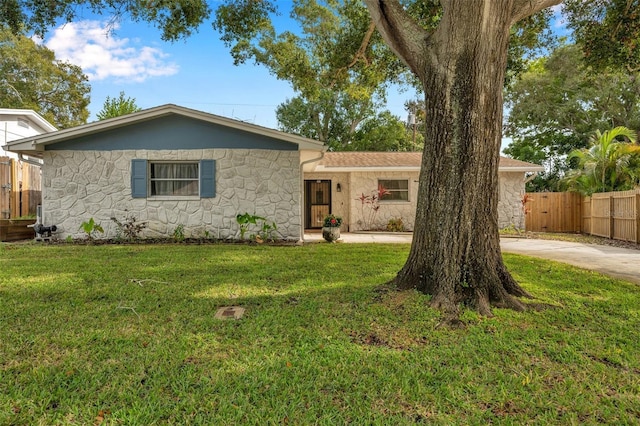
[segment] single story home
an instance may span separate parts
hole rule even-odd
[[[321,160],[306,165],[304,169],[305,189],[305,227],[310,228],[322,227],[321,218],[330,212],[343,218],[342,231],[356,231],[385,229],[390,222],[397,223],[400,219],[407,231],[413,231],[422,154],[418,152],[326,152]],[[514,227],[524,229],[524,212],[522,204],[526,179],[534,177],[534,173],[545,170],[542,166],[508,158],[501,157],[499,167],[500,198],[498,204],[500,228]],[[371,196],[378,196],[381,188],[387,193],[375,201]]]
[[[92,218],[105,229],[104,238],[114,238],[118,231],[112,217],[121,221],[130,216],[148,223],[142,237],[168,237],[180,226],[187,237],[240,238],[240,229],[235,215],[247,213],[263,217],[276,224],[279,238],[302,241],[305,228],[320,227],[325,214],[332,213],[344,216],[344,229],[354,231],[364,228],[355,198],[382,184],[395,194],[383,200],[376,219],[383,225],[391,217],[401,217],[412,230],[420,153],[327,153],[322,142],[174,105],[164,105],[128,115],[10,142],[4,148],[10,151],[39,158],[43,160],[43,225],[57,225],[59,238],[82,238],[81,224]],[[511,203],[509,221],[520,205],[526,171],[534,171],[537,166],[520,163],[507,170],[500,169],[512,179],[504,198],[505,205]]]
[[[171,236],[179,226],[187,237],[237,238],[240,232],[235,215],[247,213],[261,216],[276,224],[279,235],[288,239],[298,240],[302,238],[302,177],[301,164],[308,159],[319,158],[324,148],[321,142],[218,116],[173,105],[164,105],[136,113],[10,142],[5,148],[13,152],[41,158],[43,162],[43,221],[46,226],[57,225],[57,238],[81,238],[84,234],[80,226],[92,218],[104,228],[104,238],[114,238],[117,234],[117,225],[109,218],[114,217],[122,222],[131,215],[139,222],[148,223],[141,236],[150,238]]]

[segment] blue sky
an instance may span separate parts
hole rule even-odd
[[[159,30],[144,22],[123,21],[111,24],[113,31],[108,32],[109,17],[88,14],[74,22],[54,28],[46,36],[44,44],[55,52],[57,58],[79,65],[90,78],[91,90],[90,121],[95,121],[97,112],[101,110],[107,96],[117,97],[122,90],[129,97],[135,98],[138,106],[145,108],[171,103],[276,129],[275,109],[278,105],[295,95],[288,82],[278,80],[263,67],[249,63],[234,67],[230,54],[209,22],[205,22],[193,36],[173,43],[161,41]],[[404,101],[417,98],[414,88],[401,93],[396,86],[388,91],[387,109],[403,120],[407,119]],[[556,5],[553,29],[557,34],[567,32]],[[280,18],[280,25],[287,26],[286,12],[289,1],[281,0],[279,4],[285,16]],[[503,148],[511,141],[504,139]]]
[[[287,82],[278,80],[263,67],[249,63],[234,67],[230,54],[209,22],[203,24],[197,33],[186,39],[174,43],[162,42],[160,32],[147,23],[123,21],[115,24],[110,34],[107,30],[109,24],[108,17],[100,16],[87,17],[51,30],[44,39],[44,44],[55,52],[57,58],[80,66],[90,79],[91,88],[90,121],[95,121],[95,114],[100,111],[107,96],[117,97],[122,90],[129,97],[135,98],[138,106],[145,108],[171,103],[249,122],[267,127],[276,128],[275,110],[276,106],[295,95]],[[415,89],[400,94],[396,88],[391,88],[387,108],[406,121],[406,113],[403,106],[405,100],[415,98]]]

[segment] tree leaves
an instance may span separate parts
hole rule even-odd
[[[584,57],[586,62],[598,70],[609,69],[621,69],[631,72],[640,72],[640,0],[565,0],[563,10],[567,17],[569,27],[573,29],[575,38],[584,47]]]
[[[44,46],[38,45],[32,40],[22,35],[13,35],[8,29],[0,27],[0,107],[32,109],[59,128],[66,128],[84,124],[89,116],[88,110],[90,87],[87,77],[78,66],[56,60],[53,52]]]
[[[505,135],[514,139],[504,152],[518,159],[545,165],[547,170],[543,178],[534,180],[538,190],[563,190],[560,179],[571,165],[565,161],[566,155],[573,150],[587,147],[589,138],[595,129],[619,126],[634,128],[640,127],[640,80],[637,75],[611,70],[594,73],[591,68],[583,63],[580,47],[576,45],[565,45],[556,49],[547,57],[532,62],[527,71],[521,75],[519,80],[510,86],[505,95],[509,112],[505,127]]]
[[[19,0],[2,0],[0,7],[0,25],[6,25],[15,35],[25,31],[32,31],[42,37],[51,28],[62,21],[71,22],[85,10],[98,14],[109,14],[116,20],[120,19],[125,15],[130,16],[132,20],[154,23],[162,32],[162,39],[168,41],[174,41],[180,38],[189,36],[209,16],[211,11],[206,0],[142,0],[138,1],[122,0],[67,0],[45,1]]]
[[[142,110],[136,104],[135,98],[125,97],[125,93],[121,91],[118,98],[111,98],[107,96],[102,109],[96,115],[99,121],[120,116],[136,112]]]

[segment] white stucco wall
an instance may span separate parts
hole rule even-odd
[[[17,154],[4,150],[2,146],[9,142],[27,137],[34,136],[49,132],[56,130],[50,123],[40,123],[36,121],[35,116],[40,117],[30,110],[24,110],[0,108],[0,156],[7,156],[15,159],[19,158]],[[37,120],[45,121],[41,117]]]
[[[370,226],[371,230],[386,229],[386,226],[390,219],[401,219],[407,231],[411,231],[414,227],[416,203],[418,188],[418,172],[360,172],[351,174],[351,211],[352,213],[350,227],[351,231],[365,230],[367,219],[364,218],[369,216],[371,210],[367,204],[363,205],[361,201],[357,199],[361,194],[370,195],[378,189],[378,180],[399,180],[404,179],[408,180],[409,196],[409,201],[382,201],[379,203],[380,207]]]
[[[323,180],[331,180],[331,213],[343,218],[343,222],[340,230],[346,233],[349,229],[350,199],[352,195],[350,189],[350,173],[333,173],[329,175],[321,173],[315,173],[304,173],[304,180],[314,180],[318,179]],[[341,186],[341,191],[337,193],[337,186],[338,182]]]
[[[117,227],[109,218],[115,217],[122,222],[128,214],[149,224],[145,230],[142,237],[170,237],[178,225],[184,225],[185,237],[203,237],[206,230],[211,238],[239,238],[239,229],[235,216],[246,212],[267,218],[269,222],[275,221],[278,228],[277,237],[295,240],[301,239],[299,151],[204,149],[200,150],[76,151],[52,151],[44,153],[43,182],[43,212],[45,225],[57,225],[59,238],[81,238],[86,235],[79,229],[82,223],[92,218],[103,226],[105,233],[99,237],[115,238]],[[140,199],[131,197],[130,169],[132,159],[162,160],[166,161],[216,159],[216,198],[159,200],[154,198]]]
[[[369,210],[367,206],[362,207],[362,203],[356,198],[364,192],[366,196],[377,188],[378,179],[409,179],[409,202],[397,201],[382,201],[372,229],[384,229],[390,219],[396,219],[401,218],[407,230],[413,230],[415,222],[415,212],[417,199],[419,172],[375,172],[329,173],[317,172],[304,174],[304,179],[323,179],[332,181],[332,213],[343,217],[344,222],[342,231],[359,231],[365,229],[363,218],[363,213],[368,214]],[[499,172],[500,195],[498,204],[499,224],[500,229],[514,226],[519,229],[524,229],[524,213],[521,206],[521,202],[525,189],[523,172]],[[342,187],[342,192],[337,193],[335,187],[339,181]]]
[[[361,202],[358,198],[361,194],[370,195],[372,191],[377,189],[378,179],[409,179],[409,202],[401,201],[381,201],[372,229],[385,229],[389,219],[396,219],[401,218],[407,231],[413,230],[418,186],[418,172],[361,172],[339,173],[313,172],[303,174],[306,180],[320,179],[332,181],[332,213],[342,217],[343,221],[342,231],[358,231],[366,229],[362,214],[368,214],[369,210],[368,206],[363,207]],[[337,182],[341,184],[341,192],[336,191]]]

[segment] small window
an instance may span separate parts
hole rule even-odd
[[[193,163],[187,162],[172,163],[164,162],[150,162],[150,196],[199,196],[199,165],[197,162]]]
[[[378,180],[378,185],[384,188],[389,193],[381,197],[381,200],[386,201],[409,201],[408,180],[383,180]]]

